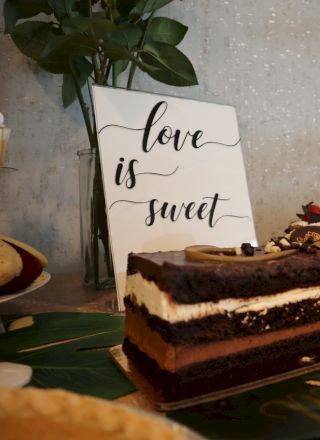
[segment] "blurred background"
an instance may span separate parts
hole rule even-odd
[[[311,201],[320,202],[320,2],[316,0],[177,0],[159,12],[190,27],[180,47],[192,62],[198,76],[199,86],[184,88],[174,88],[154,81],[145,75],[136,76],[132,88],[236,106],[251,200],[258,240],[262,244],[271,236],[282,231],[301,209],[301,205]],[[4,35],[3,10],[4,0],[0,0],[0,110],[5,116],[6,125],[12,129],[6,165],[18,168],[14,173],[0,173],[0,231],[30,243],[42,250],[49,258],[51,272],[80,271],[79,204],[77,151],[88,147],[87,135],[78,103],[64,111],[61,100],[62,77],[44,72],[18,51],[8,35]]]

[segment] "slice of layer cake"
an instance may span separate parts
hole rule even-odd
[[[192,247],[184,251],[131,254],[128,261],[124,352],[140,372],[159,388],[164,400],[172,401],[227,388],[284,372],[299,367],[301,358],[312,359],[320,348],[320,226],[302,222],[291,224],[289,232],[267,244],[265,252],[246,245],[240,249],[222,249],[210,247]]]

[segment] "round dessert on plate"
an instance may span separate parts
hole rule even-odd
[[[23,438],[25,440],[43,438],[47,440],[103,440],[107,439],[118,440],[201,440],[201,437],[178,424],[168,421],[163,417],[150,414],[146,412],[133,409],[123,405],[91,397],[80,395],[62,390],[42,390],[31,388],[17,389],[0,388],[0,414],[1,440],[7,440]]]
[[[12,294],[27,288],[42,274],[43,270],[48,264],[47,258],[39,251],[33,247],[25,243],[10,237],[0,234],[0,295],[5,295]]]

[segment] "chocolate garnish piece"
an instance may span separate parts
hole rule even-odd
[[[285,251],[278,252],[259,255],[250,256],[240,256],[236,255],[236,248],[221,248],[213,246],[207,245],[196,245],[185,248],[185,255],[188,260],[197,261],[203,261],[215,263],[224,262],[233,262],[242,263],[255,262],[266,261],[284,257],[292,254],[297,252],[296,250],[292,249]]]
[[[244,243],[241,245],[241,249],[244,255],[247,256],[253,256],[254,254],[254,247],[249,243]]]
[[[287,238],[283,237],[282,236],[279,240],[279,246],[282,251],[285,250],[291,249],[291,245]]]
[[[320,240],[320,226],[305,226],[300,228],[293,230],[290,237],[290,241],[293,243],[308,243],[310,244]]]

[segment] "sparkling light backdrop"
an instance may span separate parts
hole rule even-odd
[[[137,77],[133,88],[214,102],[235,105],[237,111],[250,193],[258,238],[261,243],[279,232],[293,219],[301,204],[313,200],[320,201],[320,2],[316,0],[177,0],[163,10],[163,14],[175,18],[189,26],[189,31],[181,46],[193,63],[198,75],[199,86],[191,88],[175,88],[160,84],[142,75]],[[42,249],[49,257],[51,271],[67,271],[78,270],[80,257],[79,240],[78,189],[76,151],[87,146],[86,135],[78,105],[73,105],[69,110],[63,110],[60,99],[61,79],[40,71],[16,49],[8,36],[0,34],[0,108],[12,130],[8,165],[19,167],[19,172],[8,174],[0,173],[0,230],[30,242]],[[1,17],[0,31],[4,31]],[[4,0],[0,0],[1,11]]]

